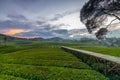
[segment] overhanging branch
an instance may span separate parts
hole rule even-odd
[[[108,24],[106,28],[108,28],[112,23],[113,22],[117,19],[113,19],[110,23],[111,24]]]

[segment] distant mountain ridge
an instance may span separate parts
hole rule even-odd
[[[46,39],[42,38],[38,37],[40,38],[28,38],[30,39],[26,38],[20,38],[7,35],[1,34],[0,35],[0,41],[3,41],[6,37],[7,42],[8,41],[21,40],[26,40],[39,41],[49,40],[54,41],[58,41],[65,40],[63,38],[57,37],[50,38]]]
[[[3,34],[0,34],[0,41],[4,41],[2,40],[6,39],[6,41],[10,41],[19,40],[27,40],[24,38],[18,38],[16,37]]]

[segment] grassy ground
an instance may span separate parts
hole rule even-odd
[[[78,43],[72,44],[70,42],[66,43],[61,43],[63,42],[58,43],[52,42],[35,42],[30,44],[18,46],[16,48],[15,44],[14,46],[1,46],[0,49],[0,80],[109,80],[105,76],[91,69],[88,65],[84,63],[79,59],[78,59],[74,56],[73,55],[63,51],[60,48],[61,45],[68,46],[73,46],[77,45],[78,47]]]
[[[115,56],[120,57],[120,47],[75,47],[73,48],[83,49],[81,50],[86,50],[99,53],[104,54]]]
[[[4,74],[0,74],[0,80],[28,80],[23,78],[17,77],[16,77]]]

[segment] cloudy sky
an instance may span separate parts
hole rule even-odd
[[[41,37],[45,38],[58,37],[65,37],[70,35],[75,30],[85,29],[85,26],[81,23],[79,18],[80,12],[80,10],[82,7],[88,0],[0,0],[0,33],[1,33],[14,36],[23,37]],[[84,33],[84,30],[83,31]]]

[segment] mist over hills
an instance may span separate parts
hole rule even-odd
[[[91,35],[84,36],[82,35],[73,35],[75,36],[71,38],[71,37],[64,39],[66,38],[56,37],[48,38],[46,39],[41,37],[33,38],[20,38],[6,35],[2,34],[0,34],[0,44],[3,44],[5,41],[6,39],[6,42],[14,42],[18,44],[20,43],[21,44],[26,44],[31,42],[32,41],[73,41],[86,42],[90,42],[104,45],[109,46],[120,46],[120,38],[119,37],[115,38],[117,37],[109,37],[105,39],[107,40],[98,40],[95,38],[91,37]],[[81,31],[79,30],[71,30],[71,33],[76,33],[76,31]],[[82,31],[85,32],[85,30]],[[118,30],[117,30],[118,32],[120,31]],[[61,31],[60,32],[61,34]]]

